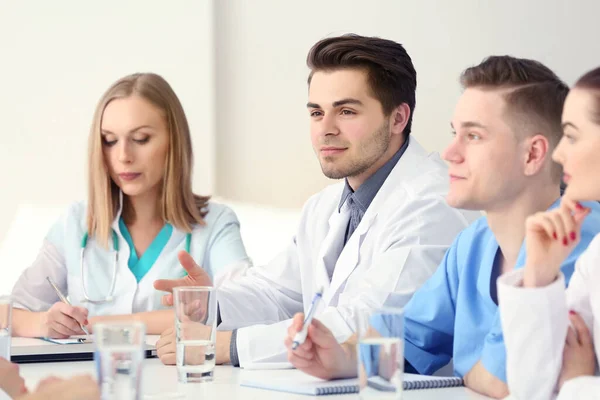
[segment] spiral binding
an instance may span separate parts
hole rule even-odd
[[[343,386],[336,386],[320,388],[317,389],[317,395],[343,394],[359,393],[359,385],[345,385]]]
[[[450,377],[443,379],[428,380],[420,381],[413,381],[409,382],[405,381],[403,383],[403,389],[406,390],[431,389],[439,388],[456,387],[463,386],[464,384],[463,379],[458,377]]]
[[[403,390],[435,389],[440,388],[459,387],[464,385],[463,379],[458,377],[447,377],[449,378],[440,379],[417,381],[403,381]],[[359,385],[344,385],[342,386],[336,386],[320,388],[317,389],[317,395],[346,394],[359,393]]]

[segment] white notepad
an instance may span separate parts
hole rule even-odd
[[[357,393],[359,390],[358,379],[348,379],[329,381],[325,381],[308,375],[298,370],[287,370],[285,371],[271,371],[267,374],[257,374],[258,371],[248,371],[242,375],[241,386],[314,396],[334,394],[340,394]],[[404,374],[404,381],[403,386],[404,390],[411,390],[463,386],[463,378],[451,377],[424,376],[412,374]],[[370,377],[367,385],[379,391],[388,389],[393,390],[385,380],[379,377]]]

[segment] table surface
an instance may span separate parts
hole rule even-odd
[[[142,385],[143,389],[143,399],[147,400],[170,399],[196,399],[200,398],[209,399],[215,398],[226,399],[246,399],[269,400],[273,399],[296,400],[306,399],[310,396],[291,394],[239,386],[241,380],[259,373],[268,375],[268,371],[245,370],[228,366],[216,366],[213,382],[203,383],[184,384],[178,383],[176,367],[163,365],[158,359],[145,359]],[[30,389],[35,388],[39,381],[48,376],[67,377],[80,374],[91,374],[95,377],[95,364],[91,361],[69,362],[26,364],[20,365],[21,374]],[[403,400],[431,400],[435,399],[458,400],[466,399],[475,400],[483,400],[489,398],[477,394],[467,388],[459,388],[433,389],[426,390],[404,391]],[[358,394],[351,395],[337,395],[334,399],[358,399]]]

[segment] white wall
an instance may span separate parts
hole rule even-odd
[[[215,158],[214,147],[213,11],[211,1],[181,0],[171,2],[135,0],[122,1],[110,0],[96,2],[73,0],[37,1],[20,1],[0,0],[0,170],[2,174],[0,202],[0,243],[19,204],[26,203],[53,205],[63,205],[86,196],[86,164],[88,131],[96,103],[109,85],[122,76],[138,71],[151,71],[163,75],[170,83],[180,98],[188,115],[193,137],[196,160],[194,187],[198,192],[209,193],[213,191]]]
[[[217,28],[217,182],[218,194],[237,199],[288,206],[298,206],[326,183],[311,149],[308,131],[308,115],[305,108],[307,91],[305,58],[310,46],[323,37],[350,32],[387,38],[403,43],[412,58],[418,74],[417,106],[414,121],[414,135],[427,149],[439,151],[450,141],[449,124],[455,102],[460,93],[458,77],[462,70],[491,54],[507,54],[538,59],[545,62],[570,84],[586,70],[600,64],[600,43],[598,39],[598,21],[600,2],[593,0],[520,0],[498,1],[464,0],[455,1],[347,0],[324,1],[232,0],[216,2]]]
[[[312,194],[329,182],[322,175],[310,145],[305,104],[307,95],[305,56],[312,44],[326,36],[348,32],[385,37],[404,43],[418,71],[417,106],[414,123],[414,136],[430,150],[440,150],[449,142],[449,122],[459,90],[457,77],[465,67],[479,62],[485,55],[506,53],[541,59],[570,83],[585,70],[600,64],[600,45],[597,32],[600,3],[594,0],[460,1],[342,0],[317,1],[243,0],[185,0],[158,2],[138,0],[120,1],[36,0],[22,1],[0,0],[0,167],[3,177],[0,187],[0,242],[19,203],[61,205],[85,196],[85,168],[87,133],[96,101],[109,84],[121,76],[136,71],[155,71],[166,77],[181,98],[192,126],[196,163],[194,190],[236,200],[285,207],[298,207]]]

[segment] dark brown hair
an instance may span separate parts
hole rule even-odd
[[[403,103],[407,104],[410,110],[410,115],[404,131],[406,137],[411,131],[412,119],[415,106],[416,73],[410,57],[402,45],[393,41],[374,37],[366,37],[354,34],[348,34],[341,36],[323,39],[315,44],[308,53],[307,64],[311,71],[308,80],[309,86],[313,75],[316,71],[359,68],[366,71],[368,75],[368,82],[373,95],[381,103],[384,114],[388,117],[394,109]]]
[[[569,91],[568,86],[551,70],[543,64],[537,61],[509,56],[492,56],[483,60],[479,65],[468,68],[461,74],[460,81],[463,88],[477,87],[486,89],[505,90],[506,110],[511,117],[509,121],[517,133],[534,134],[542,134],[547,138],[552,148],[556,147],[562,136],[561,118],[565,99]],[[555,164],[553,171],[553,178],[559,179],[562,172],[559,165]]]
[[[577,88],[589,90],[595,92],[594,96],[596,100],[594,108],[592,111],[592,118],[595,123],[600,124],[600,66],[588,72],[581,77],[576,83],[574,87]]]

